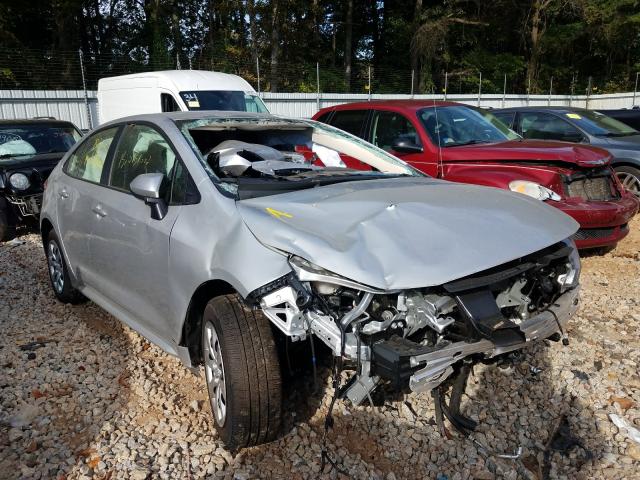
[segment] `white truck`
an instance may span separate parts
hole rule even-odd
[[[103,78],[98,81],[98,99],[99,123],[104,123],[114,119],[137,114],[195,110],[213,110],[263,112],[268,113],[268,109],[248,82],[239,76],[217,72],[193,70],[169,70],[133,74]]]

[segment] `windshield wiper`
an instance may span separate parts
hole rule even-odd
[[[489,140],[482,140],[475,139],[464,142],[448,145],[443,145],[443,147],[448,147],[446,148],[454,147],[470,145],[477,144],[491,143],[493,141]]]
[[[605,132],[607,133],[596,134],[596,136],[603,137],[620,137],[631,136],[640,134],[640,132]]]
[[[6,154],[2,154],[0,155],[0,159],[10,158],[15,157],[28,156],[32,156],[36,154],[28,153],[16,154],[12,153],[8,153]]]

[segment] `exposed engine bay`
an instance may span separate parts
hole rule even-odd
[[[294,255],[288,260],[294,272],[252,293],[247,300],[261,309],[277,328],[294,341],[303,340],[313,335],[329,347],[342,367],[355,373],[343,388],[343,395],[357,405],[368,399],[375,388],[382,383],[390,384],[395,391],[433,392],[442,411],[460,429],[472,429],[473,421],[458,415],[460,393],[451,397],[458,405],[444,405],[441,389],[454,384],[463,389],[471,366],[477,362],[491,363],[535,340],[567,340],[563,329],[577,307],[580,266],[577,252],[570,242],[562,242],[504,265],[435,287],[387,292],[367,287],[335,275]]]

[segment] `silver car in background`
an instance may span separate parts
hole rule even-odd
[[[447,182],[426,177],[397,158],[349,134],[318,122],[236,112],[193,112],[129,117],[100,126],[71,150],[50,175],[42,206],[41,229],[53,290],[59,301],[74,303],[88,298],[194,369],[203,363],[212,411],[222,439],[230,450],[276,439],[281,423],[282,383],[278,343],[307,341],[332,351],[337,395],[357,405],[369,398],[374,389],[384,383],[399,391],[443,391],[453,378],[465,380],[473,363],[498,361],[533,341],[563,338],[565,324],[577,308],[580,262],[571,238],[578,228],[571,218],[537,200],[502,190]],[[436,394],[437,407],[460,430],[472,430],[476,425]],[[351,371],[350,381],[340,386],[340,372]]]

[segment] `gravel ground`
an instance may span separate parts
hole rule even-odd
[[[112,479],[181,478],[345,478],[327,466],[321,473],[320,456],[324,417],[332,393],[326,368],[320,371],[323,385],[315,395],[307,382],[288,383],[284,435],[281,440],[232,455],[222,448],[211,419],[203,381],[92,303],[69,307],[56,302],[50,290],[39,236],[26,235],[21,246],[0,245],[0,373],[0,478]],[[500,452],[524,448],[519,460],[504,459],[481,452],[474,443],[453,432],[444,439],[434,425],[432,401],[426,394],[388,400],[382,408],[350,407],[338,402],[335,411],[335,426],[327,436],[327,446],[349,478],[407,479],[578,478],[640,479],[640,446],[615,427],[608,416],[615,413],[640,428],[640,219],[635,219],[630,236],[612,253],[584,258],[582,304],[569,329],[571,345],[538,345],[526,350],[523,363],[505,370],[494,367],[475,368],[462,411],[481,422],[476,439]]]

